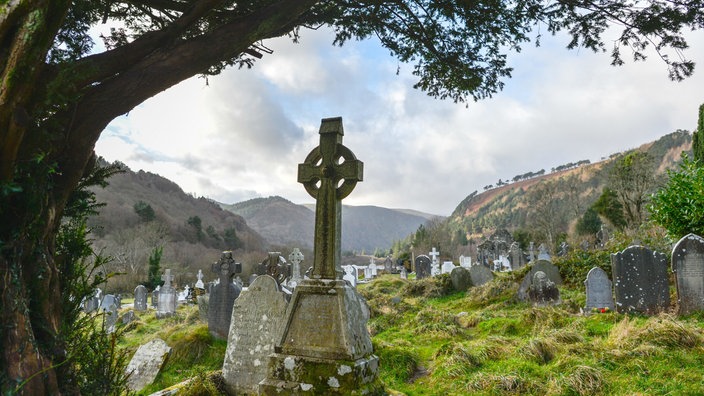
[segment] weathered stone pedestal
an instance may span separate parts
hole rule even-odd
[[[275,348],[275,354],[270,355],[270,365],[268,377],[260,383],[259,392],[265,395],[328,395],[333,394],[356,395],[380,395],[385,393],[378,377],[378,358],[374,355],[370,337],[366,328],[369,313],[365,303],[353,287],[341,280],[324,280],[304,280],[297,287],[287,310],[287,321],[280,341]]]

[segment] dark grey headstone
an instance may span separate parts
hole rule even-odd
[[[452,284],[453,288],[457,291],[466,291],[472,286],[472,282],[469,270],[465,268],[461,267],[455,267],[450,273],[450,277]]]
[[[672,269],[675,276],[678,299],[678,314],[685,315],[694,312],[704,310],[704,238],[693,234],[688,234],[677,242],[672,253]]]
[[[585,310],[588,314],[592,309],[602,309],[607,308],[613,311],[615,308],[612,289],[612,283],[607,274],[604,270],[598,267],[593,267],[588,273],[585,281],[584,282],[586,289],[586,305]]]
[[[533,276],[531,284],[528,291],[529,298],[534,305],[548,305],[560,303],[560,297],[559,290],[554,282],[550,280],[546,273],[537,270]]]
[[[490,269],[482,265],[473,265],[469,270],[471,281],[473,286],[480,286],[484,284],[492,281],[494,276]]]
[[[551,261],[539,259],[531,265],[531,277],[535,275],[536,272],[540,271],[545,273],[549,279],[553,282],[558,286],[562,285],[563,281],[559,271],[558,267],[554,265]]]
[[[134,320],[135,317],[134,312],[133,310],[129,310],[129,311],[125,313],[122,317],[122,321],[123,325],[126,325],[130,323]]]
[[[152,291],[151,296],[151,304],[153,308],[157,308],[158,306],[158,298],[160,290],[160,286],[158,286]]]
[[[147,311],[147,291],[146,287],[142,285],[138,285],[134,291],[134,309],[137,311]]]
[[[513,272],[517,270],[524,267],[526,263],[523,252],[520,248],[519,242],[513,242],[509,248],[509,258]]]
[[[241,288],[236,284],[232,282],[232,278],[237,272],[241,272],[241,264],[235,262],[231,252],[223,252],[221,259],[212,266],[213,271],[219,273],[219,283],[213,287],[209,298],[208,319],[208,325],[210,333],[215,337],[226,339],[230,328],[230,324],[234,302],[241,292]]]
[[[616,309],[620,314],[633,311],[648,314],[653,314],[667,309],[670,305],[666,258],[665,255],[642,246],[631,246],[622,251],[611,255],[612,271]]]
[[[431,266],[432,262],[429,256],[424,255],[420,255],[415,258],[415,265],[416,279],[421,279],[426,278],[431,276]]]
[[[230,394],[258,394],[258,383],[266,377],[269,366],[269,355],[274,353],[274,348],[281,336],[287,303],[276,280],[268,275],[261,275],[255,279],[248,289],[243,291],[234,304],[228,338],[228,342],[223,366],[222,375]]]

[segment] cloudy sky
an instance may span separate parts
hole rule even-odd
[[[341,116],[345,127],[344,143],[364,164],[364,179],[343,203],[413,209],[446,216],[471,192],[516,175],[586,159],[594,161],[613,153],[639,146],[678,129],[693,130],[696,126],[698,106],[704,102],[704,38],[701,32],[689,38],[692,49],[685,54],[698,63],[695,76],[680,83],[669,81],[665,64],[653,53],[647,61],[612,68],[608,54],[566,50],[567,38],[545,37],[538,49],[527,43],[523,51],[508,58],[515,71],[502,92],[487,100],[464,105],[433,99],[411,87],[415,81],[408,65],[400,64],[374,41],[352,42],[341,48],[332,46],[332,33],[322,30],[303,32],[301,43],[293,44],[287,37],[265,43],[275,52],[256,63],[254,69],[232,69],[209,79],[194,77],[154,97],[108,125],[95,150],[109,161],[120,160],[136,171],[140,169],[159,174],[179,184],[186,192],[231,204],[257,197],[278,195],[299,204],[313,201],[297,181],[297,166],[318,143],[321,118]]]

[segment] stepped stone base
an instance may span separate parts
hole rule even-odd
[[[259,394],[265,395],[386,395],[383,386],[378,379],[378,359],[374,354],[367,358],[350,361],[333,360],[278,354],[272,354],[270,358],[270,376],[259,384]]]
[[[270,362],[267,378],[259,383],[259,393],[266,395],[379,395],[386,394],[378,378],[378,357],[374,355],[370,337],[366,328],[369,312],[366,303],[353,287],[341,280],[303,280],[296,288],[287,310],[285,327],[280,341],[275,348],[275,353],[269,356]]]

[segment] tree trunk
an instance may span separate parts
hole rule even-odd
[[[200,18],[219,5],[221,1],[198,1],[170,25],[159,31],[148,33],[120,48],[57,67],[43,64],[49,49],[72,1],[14,0],[0,6],[0,394],[51,395],[74,393],[75,389],[65,389],[57,370],[69,365],[62,337],[62,295],[65,291],[63,272],[58,270],[55,255],[55,238],[67,200],[76,188],[93,155],[93,148],[101,132],[112,119],[127,112],[148,98],[220,62],[235,59],[257,42],[289,32],[316,1],[280,1],[228,22],[199,36],[184,41],[182,33],[198,23]],[[49,85],[66,101],[46,108]]]

